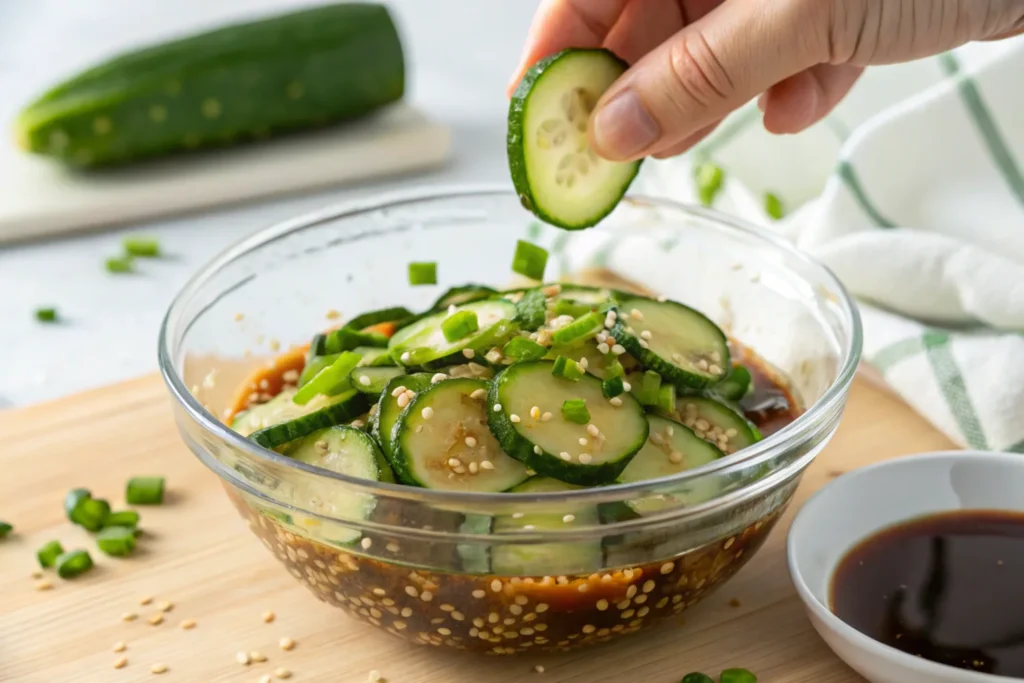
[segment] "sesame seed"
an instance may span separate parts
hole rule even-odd
[[[406,607],[401,610],[400,615],[405,618],[408,618],[412,616],[412,609],[408,607]]]
[[[248,666],[250,663],[250,659],[248,654],[243,651],[239,651],[236,655],[236,659],[238,663],[244,666]]]
[[[120,641],[115,644],[113,648],[113,652],[118,653],[123,652],[127,649],[127,645],[124,641]]]
[[[600,432],[596,425],[592,424],[587,424],[587,431],[591,436],[595,437],[599,436]]]
[[[623,405],[622,399],[617,396],[609,399],[609,403],[615,407],[619,407]]]
[[[538,406],[532,406],[529,413],[532,419],[539,419],[541,416],[541,412]]]
[[[271,623],[275,620],[276,616],[273,611],[266,611],[262,616],[262,620],[266,623]]]
[[[495,412],[499,412],[503,409],[500,403],[495,403],[493,407],[493,411]]]
[[[485,597],[485,591],[480,589],[477,589],[472,592],[472,595],[474,598],[481,599]]]
[[[605,342],[600,342],[597,346],[599,352],[603,354],[609,353],[609,345]]]
[[[544,673],[545,669],[543,665],[535,665],[533,668],[534,672],[539,674],[540,673]]]
[[[158,664],[153,664],[150,668],[151,674],[162,674],[169,670],[167,666],[161,663],[156,663]]]
[[[448,458],[447,463],[451,468],[456,468],[462,465],[462,461],[458,458]]]
[[[51,581],[44,579],[45,580],[38,581],[35,585],[35,589],[39,591],[44,591],[52,589],[53,585]]]
[[[158,613],[150,617],[147,621],[152,625],[158,625],[162,623],[164,619],[163,615]]]
[[[478,400],[484,398],[486,395],[486,389],[477,389],[470,394],[470,398],[476,399]]]
[[[403,363],[407,363],[410,361],[411,357],[410,352],[403,352],[400,357],[400,359]]]
[[[170,612],[173,608],[173,604],[169,601],[161,601],[157,606],[160,611],[165,612]]]
[[[596,608],[600,611],[604,611],[608,609],[609,605],[608,601],[605,599],[599,599],[596,604]]]
[[[365,537],[361,540],[360,544],[363,549],[369,549],[372,545],[372,539],[368,537]]]
[[[462,350],[462,354],[466,359],[471,359],[475,357],[475,350],[468,348]]]
[[[562,517],[564,523],[570,523],[574,521],[576,517],[572,514],[567,514]]]
[[[475,462],[471,462],[468,467],[471,474],[477,474],[479,470],[479,465]]]
[[[621,355],[625,353],[625,348],[620,344],[616,344],[611,347],[611,352],[616,355]]]
[[[641,339],[640,341],[639,339],[639,345],[644,349],[649,349],[649,343],[645,340]]]
[[[126,656],[121,656],[113,663],[113,668],[118,669],[124,668],[128,664],[128,660]]]
[[[424,590],[420,595],[420,599],[425,602],[429,602],[433,599],[433,595],[429,590]]]
[[[666,575],[672,572],[675,567],[674,562],[666,562],[661,566],[660,570],[661,574]]]
[[[521,422],[521,418],[516,414],[511,414],[510,417],[510,421],[513,423],[519,423]]]
[[[144,596],[146,597],[141,598],[139,604],[143,606],[145,606],[151,604],[153,600],[153,597],[149,596]]]
[[[422,409],[421,414],[424,419],[431,419],[434,413],[433,409],[428,406]]]
[[[279,642],[279,647],[283,650],[287,651],[292,650],[295,646],[295,642],[292,638],[288,637],[283,637]]]
[[[541,420],[542,422],[546,422],[550,421],[553,417],[553,414],[550,412],[544,412],[542,416],[541,415]]]
[[[493,592],[500,592],[502,589],[502,583],[499,579],[495,579],[491,582],[490,586]]]
[[[699,370],[708,371],[709,369],[709,365],[706,359],[699,359],[696,364]]]
[[[405,592],[411,597],[415,598],[419,597],[419,592],[417,588],[410,585],[405,587]]]
[[[584,446],[588,445],[589,441],[584,437],[580,437],[578,440],[579,445]]]
[[[139,616],[135,613],[130,612],[124,613],[121,618],[123,622],[127,622],[134,621]]]
[[[261,677],[258,683],[271,683],[272,681],[272,677],[270,674],[266,674],[262,676]]]
[[[495,468],[494,464],[488,460],[482,460],[479,465],[481,469],[490,470],[494,470]]]
[[[358,380],[359,384],[363,386],[369,386],[371,383],[371,379],[365,375],[361,375]]]
[[[627,590],[626,597],[630,599],[636,595],[638,591],[636,585],[630,585]]]
[[[635,613],[635,609],[627,609],[621,613],[621,618],[624,619],[628,619],[632,617]]]
[[[592,633],[596,631],[596,627],[593,625],[589,624],[582,626],[582,631],[584,634],[588,634]]]
[[[404,393],[397,397],[397,405],[401,408],[406,407],[411,400],[407,393]]]
[[[286,679],[290,678],[292,674],[290,670],[280,667],[274,670],[274,674],[277,678],[282,679]]]
[[[267,657],[258,651],[251,651],[249,654],[252,662],[261,663],[267,661]]]
[[[571,461],[572,459],[571,455],[567,452],[563,451],[564,452],[560,452],[559,457],[564,461]]]
[[[590,464],[592,460],[592,456],[587,453],[581,453],[578,457],[580,464]]]
[[[526,530],[534,530],[536,526],[528,524],[526,525],[524,525],[523,529]]]
[[[538,613],[543,613],[547,611],[549,607],[549,605],[545,603],[539,603],[534,610]]]
[[[717,375],[721,373],[722,369],[719,365],[715,364],[711,364],[708,369],[709,373]]]
[[[404,386],[397,386],[391,393],[391,397],[398,397],[407,391],[407,388]]]
[[[623,382],[623,387],[624,391],[629,392],[631,392],[632,387],[630,383],[628,382]]]

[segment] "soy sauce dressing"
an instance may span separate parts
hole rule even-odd
[[[1007,676],[1024,676],[1024,514],[1001,511],[977,510],[948,513],[922,518],[880,532],[854,547],[843,559],[833,577],[831,589],[831,610],[842,620],[869,637],[907,653],[954,667]]]

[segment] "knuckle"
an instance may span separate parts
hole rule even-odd
[[[684,35],[672,43],[669,52],[669,74],[673,81],[670,85],[683,97],[688,98],[705,107],[730,99],[735,91],[734,82],[701,31],[684,31]]]

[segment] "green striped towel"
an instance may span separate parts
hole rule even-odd
[[[972,44],[940,56],[907,64],[870,69],[836,111],[821,123],[796,136],[773,136],[764,131],[753,103],[733,114],[690,155],[661,162],[649,160],[633,188],[638,193],[694,202],[693,163],[708,159],[725,169],[726,181],[713,206],[779,231],[830,267],[859,300],[865,329],[864,360],[880,373],[891,388],[955,442],[970,448],[1024,452],[1024,235],[1024,38],[994,43]],[[782,221],[772,221],[764,211],[764,193],[773,192],[794,210]]]

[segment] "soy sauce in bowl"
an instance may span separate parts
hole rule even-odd
[[[869,637],[904,652],[953,667],[1006,676],[1024,677],[1024,513],[988,510],[965,510],[920,518],[884,530],[862,541],[845,555],[832,577],[830,608],[840,619]]]

